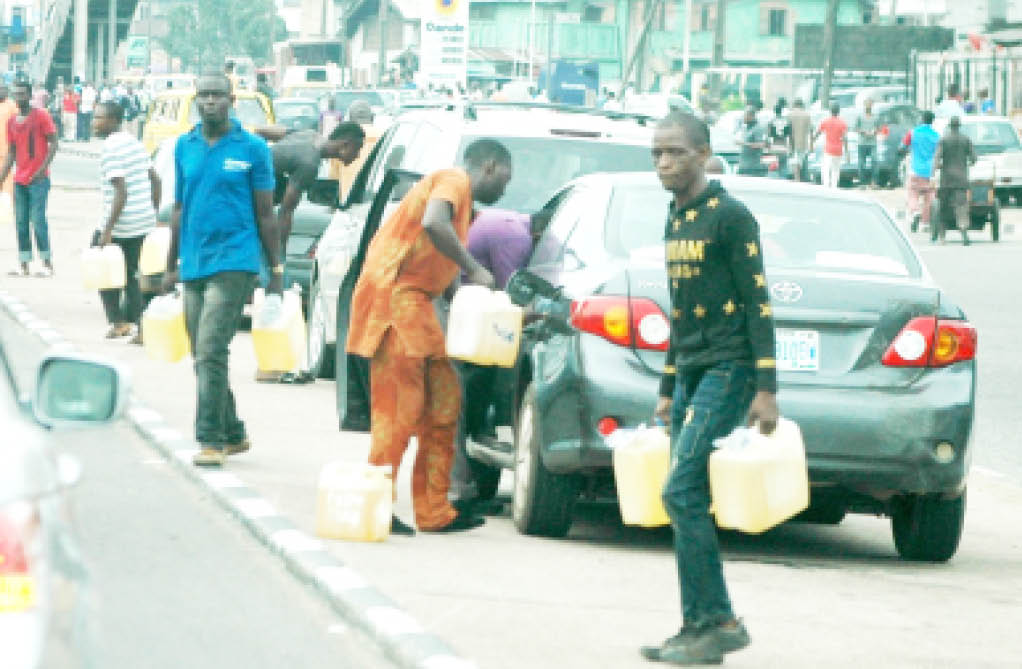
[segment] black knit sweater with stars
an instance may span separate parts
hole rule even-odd
[[[746,361],[755,365],[757,390],[776,392],[775,343],[772,313],[765,278],[758,225],[754,217],[743,204],[729,195],[717,181],[712,181],[702,193],[683,205],[672,202],[665,229],[667,271],[672,305],[670,346],[660,388],[660,396],[669,397],[673,394],[677,373],[709,367],[721,361]]]

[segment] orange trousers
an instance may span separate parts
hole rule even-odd
[[[417,437],[418,447],[412,477],[412,495],[417,527],[426,531],[447,526],[458,514],[447,499],[461,399],[460,383],[452,364],[447,358],[407,357],[400,339],[391,327],[386,333],[370,364],[371,390],[371,446],[369,460],[372,465],[391,465],[395,481],[398,467],[413,435]]]

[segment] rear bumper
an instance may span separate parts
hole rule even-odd
[[[971,456],[970,443],[974,411],[975,366],[972,362],[928,371],[908,388],[896,390],[847,389],[823,386],[793,385],[782,373],[778,400],[782,414],[800,424],[805,439],[811,484],[815,486],[837,486],[882,500],[898,492],[955,494],[964,487]],[[612,466],[612,450],[596,429],[597,420],[607,415],[616,418],[622,427],[633,428],[651,421],[660,376],[649,372],[632,354],[599,338],[585,335],[566,347],[563,355],[545,357],[558,360],[556,365],[539,362],[533,377],[537,382],[544,446],[542,454],[544,465],[556,473],[597,473]],[[935,447],[944,441],[954,445],[954,458],[944,464],[936,458]],[[662,360],[647,357],[653,369],[662,368]],[[584,361],[585,376],[579,372]]]

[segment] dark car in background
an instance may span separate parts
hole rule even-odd
[[[306,98],[286,98],[274,100],[273,105],[277,124],[291,131],[309,130],[318,131],[320,123],[320,110],[317,101]]]
[[[879,204],[857,194],[756,178],[724,177],[724,184],[758,219],[777,336],[776,355],[781,413],[800,425],[807,451],[812,497],[805,519],[835,524],[849,511],[891,516],[896,549],[904,559],[944,561],[955,553],[962,530],[976,387],[976,333],[952,298],[933,281],[907,238]],[[513,277],[507,292],[520,304],[540,295],[560,307],[526,330],[510,403],[515,408],[514,443],[469,444],[469,453],[477,461],[514,470],[513,517],[520,532],[561,537],[570,529],[574,505],[581,496],[613,496],[611,434],[650,422],[668,346],[670,302],[664,261],[663,222],[670,198],[653,173],[584,176],[566,186],[547,204],[553,216],[526,269]],[[745,305],[738,305],[732,327],[741,329]]]

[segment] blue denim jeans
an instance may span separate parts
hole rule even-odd
[[[207,278],[184,282],[184,305],[186,325],[192,351],[197,382],[197,399],[195,425],[195,439],[204,446],[222,449],[227,444],[240,442],[246,437],[245,426],[237,415],[234,397],[229,387],[228,364],[229,345],[238,327],[244,305],[253,288],[255,277],[251,272],[219,272]]]
[[[37,250],[40,258],[45,261],[51,260],[51,255],[46,212],[50,181],[48,177],[42,177],[27,185],[14,184],[14,205],[20,262],[26,263],[32,260],[33,252],[30,232],[34,232]]]
[[[708,475],[708,462],[714,440],[727,434],[744,420],[755,391],[755,371],[751,362],[720,362],[711,367],[690,372],[679,372],[673,399],[671,423],[671,469],[662,494],[664,505],[671,519],[681,595],[684,625],[698,627],[718,624],[734,617],[724,578],[715,525],[709,513],[710,499]]]

